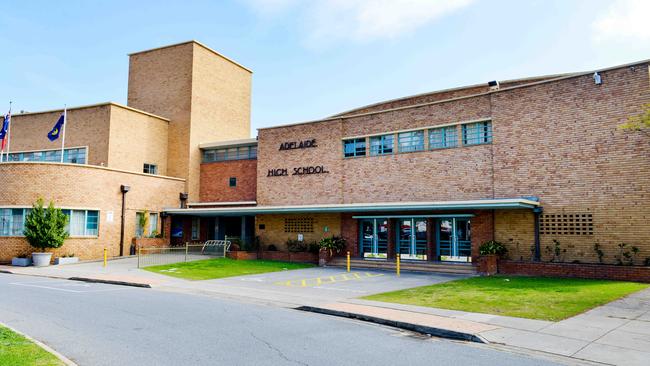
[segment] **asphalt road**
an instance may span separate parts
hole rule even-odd
[[[501,365],[552,365],[550,362],[470,344],[417,336],[386,327],[272,306],[265,306],[210,297],[137,288],[4,274],[0,274],[0,321],[45,343],[81,365],[327,365]]]

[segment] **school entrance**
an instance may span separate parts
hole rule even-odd
[[[385,217],[371,217],[359,218],[359,252],[364,259],[384,260],[399,256],[401,260],[428,261],[471,262],[471,214],[459,214],[457,215],[444,215]]]

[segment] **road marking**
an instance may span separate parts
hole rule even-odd
[[[381,274],[369,272],[352,272],[350,273],[343,273],[336,275],[327,276],[312,278],[298,279],[275,282],[275,285],[291,287],[318,287],[324,284],[331,284],[343,282],[363,280],[376,277],[382,276],[385,274]],[[319,288],[325,288],[324,286]]]
[[[76,287],[91,288],[92,286],[86,283],[72,283],[63,282],[51,283],[50,286],[44,285],[40,285],[46,282],[28,282],[24,283],[8,283],[11,285],[40,288],[59,291],[74,293],[84,293],[103,292],[124,290],[127,288],[120,287],[101,289],[91,290],[93,289],[81,290],[77,290],[61,287]],[[52,287],[54,286],[60,286],[58,287]]]

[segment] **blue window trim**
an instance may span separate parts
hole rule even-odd
[[[361,157],[366,156],[366,149],[367,151],[366,142],[366,138],[355,138],[353,139],[349,139],[343,140],[343,154],[344,158]]]
[[[398,134],[398,149],[399,153],[424,151],[424,130],[418,130],[414,131],[402,132]]]
[[[429,143],[429,150],[435,150],[439,149],[448,148],[458,147],[458,130],[457,125],[453,125],[455,126],[451,126],[429,129],[428,133]],[[434,136],[440,139],[434,141]]]
[[[384,134],[386,135],[374,136],[370,136],[370,156],[391,155],[395,153],[395,139],[393,134]],[[380,142],[376,145],[372,143],[376,141]],[[377,148],[373,148],[376,146]]]
[[[20,162],[25,161],[58,162],[61,162],[61,149],[56,150],[43,150],[19,152],[12,152],[8,153],[8,161],[16,161]],[[87,147],[75,147],[73,148],[68,148],[64,149],[63,163],[80,164],[86,164],[87,154]]]
[[[463,145],[466,146],[486,144],[492,143],[492,121],[480,121],[482,122],[477,122],[465,124],[462,125],[462,135]]]

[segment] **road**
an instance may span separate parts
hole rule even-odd
[[[0,321],[45,343],[81,365],[337,365],[391,365],[553,365],[549,362],[473,344],[417,336],[394,329],[356,321],[304,312],[273,306],[267,306],[205,296],[137,288],[4,274],[0,274]]]

